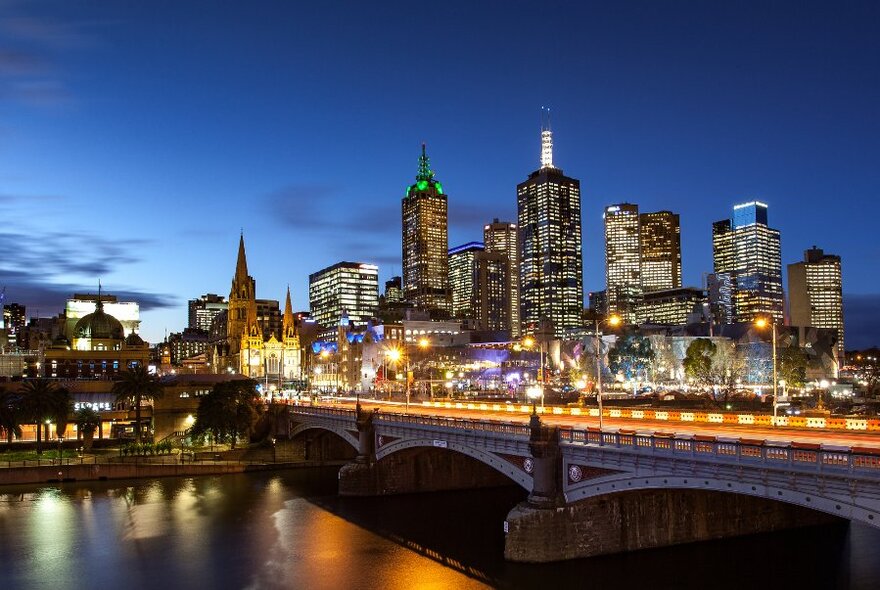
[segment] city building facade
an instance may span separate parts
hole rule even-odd
[[[541,127],[541,167],[529,175],[527,180],[517,185],[520,310],[521,329],[523,334],[534,334],[543,322],[551,322],[556,336],[563,336],[568,330],[580,328],[583,308],[583,280],[580,181],[564,175],[563,170],[553,165],[552,134],[548,122]]]
[[[420,309],[450,312],[451,294],[448,281],[448,210],[447,197],[440,182],[435,179],[423,143],[416,182],[409,187],[402,201],[402,241],[403,291],[404,298]]]
[[[680,219],[678,214],[666,210],[654,212],[640,213],[639,218],[640,248],[641,248],[640,265],[641,284],[644,292],[663,291],[680,288],[682,275],[680,232]]]
[[[607,313],[619,315],[625,323],[631,324],[637,321],[637,309],[641,301],[642,293],[640,219],[638,205],[629,203],[621,203],[605,207],[604,214],[605,250]]]
[[[213,320],[221,312],[227,310],[228,304],[224,297],[213,293],[209,293],[188,301],[188,328],[201,330],[210,331]]]
[[[841,260],[839,256],[826,253],[821,249],[814,246],[804,252],[804,260],[788,265],[789,309],[790,320],[793,325],[835,329],[838,333],[837,350],[841,364],[844,358],[844,321],[842,295],[842,283]]]
[[[502,254],[506,257],[508,265],[507,272],[510,281],[509,302],[510,330],[512,339],[518,338],[521,330],[520,313],[519,259],[518,234],[518,227],[516,223],[501,221],[497,217],[490,223],[484,225],[484,243],[486,252]]]
[[[357,325],[362,325],[375,316],[379,303],[378,280],[378,267],[372,264],[343,261],[309,275],[309,295],[311,316],[322,328],[322,336],[330,337],[334,336],[339,319],[344,314]]]

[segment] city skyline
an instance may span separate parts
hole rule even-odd
[[[431,22],[464,38],[456,49],[425,48],[403,57],[404,40],[391,40],[407,19],[392,13],[355,64],[345,65],[355,47],[345,38],[336,49],[302,24],[321,18],[321,7],[268,15],[238,7],[211,16],[215,29],[183,35],[200,16],[198,8],[158,4],[155,15],[143,8],[106,5],[80,11],[49,3],[38,7],[8,5],[0,16],[4,33],[2,113],[7,141],[0,167],[0,206],[10,222],[0,236],[9,254],[0,269],[0,284],[7,287],[6,301],[28,305],[28,314],[56,315],[73,293],[93,290],[100,277],[109,293],[142,303],[142,335],[153,343],[186,325],[187,301],[206,292],[225,293],[238,232],[245,230],[251,268],[264,296],[280,297],[289,282],[295,309],[308,309],[308,274],[344,259],[378,263],[381,281],[400,274],[399,199],[414,175],[420,142],[424,141],[449,193],[450,245],[479,240],[484,223],[516,220],[516,184],[540,163],[538,107],[552,106],[556,164],[581,182],[585,295],[605,286],[601,212],[606,205],[629,200],[647,211],[667,209],[681,215],[683,286],[700,285],[701,273],[712,271],[711,225],[735,204],[754,199],[769,203],[782,238],[782,265],[794,263],[812,244],[841,256],[849,347],[874,345],[880,327],[870,314],[880,288],[871,272],[878,248],[864,239],[879,213],[876,195],[877,120],[870,105],[877,101],[876,54],[864,24],[876,8],[851,6],[832,22],[819,22],[817,11],[763,7],[715,9],[713,41],[702,56],[693,55],[687,42],[671,43],[652,55],[651,41],[685,30],[693,43],[706,43],[710,33],[688,28],[675,11],[564,8],[551,15],[561,26],[554,39],[544,32],[505,53],[493,51],[471,66],[467,60],[527,21],[526,9],[430,12]],[[393,92],[430,74],[443,82],[411,106]],[[552,83],[490,100],[484,88],[519,88],[539,64]],[[354,6],[339,26],[353,30],[363,9]],[[159,78],[170,94],[158,97],[150,81]],[[742,48],[738,30],[747,30],[752,48]],[[363,74],[381,71],[391,72],[384,83]],[[710,15],[688,10],[691,26]],[[344,92],[353,82],[361,87],[357,99]],[[240,31],[232,44],[218,31]],[[786,53],[791,46],[803,53],[796,60]],[[704,86],[685,98],[699,77]],[[805,56],[823,57],[796,68]]]

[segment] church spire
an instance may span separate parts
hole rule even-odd
[[[552,132],[550,124],[550,109],[547,107],[541,107],[541,168],[554,168],[553,161],[553,153]]]
[[[287,290],[283,320],[282,334],[284,338],[291,337],[294,335],[295,329],[294,316],[293,316],[289,284]]]
[[[245,280],[248,276],[248,272],[243,235],[243,231],[240,236],[240,241],[239,245],[237,262],[235,276],[235,280]]]

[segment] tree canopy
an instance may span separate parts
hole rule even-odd
[[[256,383],[252,380],[236,380],[216,384],[210,393],[200,399],[195,422],[192,433],[196,436],[210,434],[218,441],[229,441],[233,449],[238,438],[251,434],[263,409],[261,398],[256,390]]]

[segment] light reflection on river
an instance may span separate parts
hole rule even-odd
[[[539,566],[504,563],[501,524],[506,513],[524,494],[516,488],[378,498],[338,498],[334,469],[310,470],[211,477],[69,484],[61,486],[0,488],[0,589],[137,588],[204,588],[401,589],[574,586],[579,588],[674,587],[880,588],[880,531],[859,526],[832,526]]]

